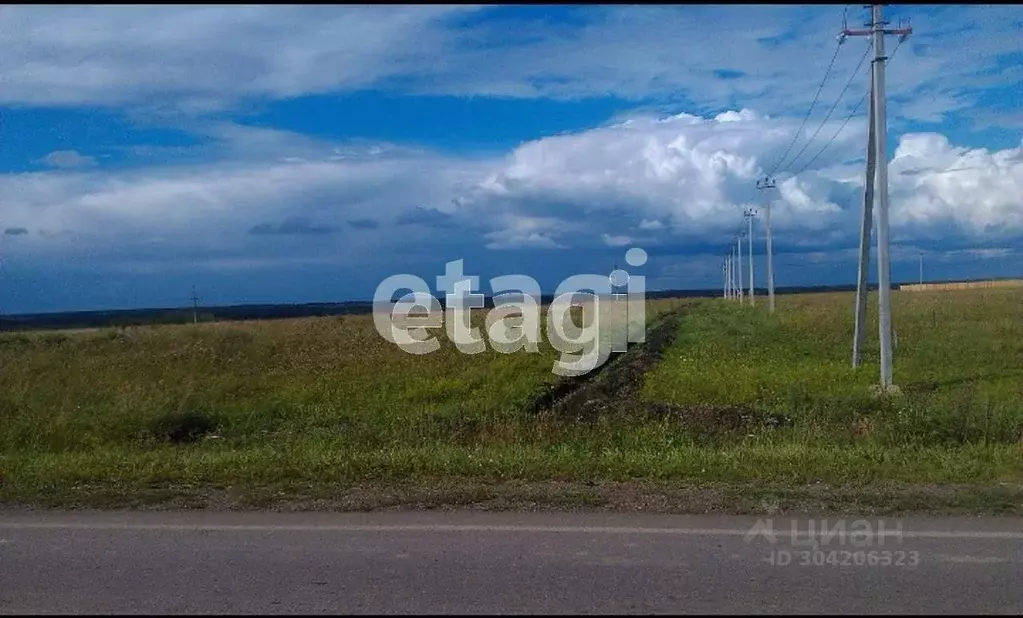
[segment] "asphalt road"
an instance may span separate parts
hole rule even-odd
[[[1023,520],[994,518],[827,519],[766,518],[758,528],[756,517],[619,514],[428,512],[338,514],[306,513],[116,512],[36,513],[0,512],[0,613],[664,613],[818,613],[1023,613]]]

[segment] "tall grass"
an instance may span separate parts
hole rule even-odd
[[[656,371],[647,376],[645,397],[682,406],[717,404],[788,415],[794,427],[788,432],[805,441],[834,444],[870,440],[886,445],[1014,444],[1021,439],[1023,418],[1023,291],[1010,289],[895,293],[893,311],[898,345],[895,351],[894,379],[903,396],[877,397],[869,389],[879,379],[876,310],[868,315],[868,342],[860,369],[851,368],[853,294],[843,293],[779,297],[776,314],[725,302],[703,302],[689,314],[674,345]]]
[[[266,486],[411,481],[427,484],[443,479],[667,479],[706,482],[871,483],[882,481],[948,483],[1020,481],[1020,448],[1011,434],[1019,429],[1023,343],[1018,295],[995,290],[950,296],[896,295],[896,324],[900,332],[895,377],[908,393],[902,403],[872,399],[866,389],[875,379],[877,367],[848,368],[851,299],[843,295],[780,297],[775,317],[719,301],[656,300],[647,304],[648,319],[684,305],[691,306],[662,365],[649,374],[643,395],[650,402],[671,402],[679,408],[730,404],[779,412],[794,418],[793,427],[751,427],[725,435],[708,436],[672,415],[631,415],[614,411],[584,422],[525,411],[534,393],[557,378],[550,372],[558,351],[543,343],[538,354],[460,353],[440,330],[441,350],[424,356],[409,355],[381,338],[368,316],[129,328],[68,334],[0,334],[0,501],[73,502],[84,490],[129,497],[152,487],[231,486],[243,491]]]
[[[339,438],[364,447],[443,441],[465,428],[499,428],[516,421],[525,404],[539,388],[557,378],[551,371],[558,353],[548,342],[545,324],[538,353],[501,354],[490,347],[483,353],[471,355],[460,352],[442,330],[430,331],[442,342],[439,351],[425,355],[408,354],[375,331],[371,315],[270,321],[126,328],[68,334],[0,334],[0,453],[78,452],[111,447],[150,448],[161,420],[178,415],[194,414],[210,420],[224,444],[241,446],[285,439]],[[670,300],[649,303],[649,319],[679,303]],[[473,326],[483,327],[484,312],[473,312]]]

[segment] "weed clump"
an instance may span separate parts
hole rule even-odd
[[[159,442],[168,442],[174,444],[187,444],[192,443],[213,432],[217,424],[208,414],[194,411],[177,411],[163,414],[155,418],[149,423],[148,434]]]

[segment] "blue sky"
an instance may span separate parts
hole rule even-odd
[[[204,303],[339,301],[370,298],[377,284],[392,273],[416,273],[432,284],[448,260],[464,259],[466,271],[482,279],[515,272],[534,276],[548,292],[569,274],[608,271],[634,245],[652,256],[641,270],[651,288],[718,288],[722,257],[746,207],[760,200],[754,181],[775,166],[791,142],[794,146],[776,174],[779,189],[772,195],[778,285],[853,283],[867,105],[850,115],[867,88],[866,39],[846,40],[806,124],[799,130],[837,44],[843,6],[809,6],[24,6],[0,8],[0,313],[186,305],[194,284]],[[892,25],[909,18],[915,30],[887,67],[894,280],[914,280],[922,251],[927,279],[1021,275],[1023,244],[1023,7],[894,5],[885,8]],[[861,5],[848,6],[849,26],[858,29],[867,16]],[[757,220],[757,269],[762,272],[763,237]]]

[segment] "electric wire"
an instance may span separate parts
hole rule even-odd
[[[848,123],[856,114],[863,103],[869,94],[869,89],[860,99],[853,109],[833,135],[813,157],[796,172],[792,176],[797,176],[807,169],[810,165],[820,157],[825,151],[837,138]],[[888,58],[889,63],[893,59],[902,43],[902,40],[899,40],[893,49],[892,53]]]
[[[842,97],[859,74],[861,68],[869,53],[873,47],[872,41],[865,50],[857,66],[836,99],[834,103],[809,141],[791,161],[790,165],[799,159],[823,128],[841,101]]]
[[[789,153],[799,137],[800,133],[808,120],[818,100],[824,86],[830,74],[836,59],[841,49],[841,43],[837,43],[836,47],[825,74],[819,86],[811,104],[804,117],[799,127],[795,132],[791,141],[783,154],[768,176],[773,177],[775,173],[784,163]]]

